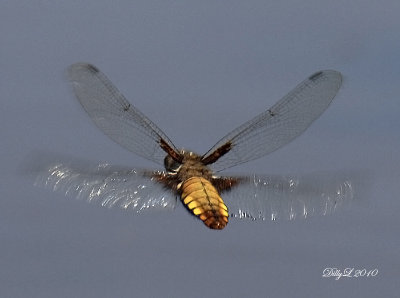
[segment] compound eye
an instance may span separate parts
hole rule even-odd
[[[166,170],[171,173],[177,173],[179,170],[182,164],[174,160],[171,156],[167,155],[164,160],[164,165]]]

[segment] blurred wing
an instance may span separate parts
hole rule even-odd
[[[222,155],[216,162],[210,165],[216,172],[263,156],[276,150],[288,143],[305,131],[311,124],[315,120],[325,111],[341,86],[342,77],[340,73],[332,70],[326,70],[315,73],[296,87],[272,107],[236,129],[223,138],[203,156],[203,160],[213,160],[213,156],[218,157]],[[225,155],[218,152],[226,153]]]
[[[247,218],[253,220],[268,220],[304,218],[315,215],[324,215],[331,214],[347,205],[354,200],[356,189],[359,184],[356,179],[350,176],[327,174],[314,174],[300,177],[278,176],[261,177],[254,175],[250,177],[238,178],[239,183],[235,187],[228,191],[222,192],[221,196],[228,207],[229,212],[231,217],[240,219]],[[220,178],[223,179],[230,179],[230,177]]]
[[[35,185],[47,188],[53,191],[58,192],[90,202],[96,203],[109,208],[116,206],[125,209],[140,212],[151,209],[162,210],[171,210],[175,208],[176,204],[176,196],[172,191],[165,188],[153,178],[150,176],[151,172],[143,172],[135,170],[129,170],[114,166],[106,165],[107,164],[92,166],[78,167],[60,163],[54,163],[37,173]],[[154,174],[161,174],[158,171]]]
[[[167,153],[160,147],[162,142],[167,145],[178,155],[178,151],[168,138],[155,124],[137,109],[131,105],[104,74],[95,67],[89,64],[82,63],[78,63],[70,66],[68,70],[69,77],[73,85],[74,91],[81,104],[94,122],[102,131],[114,141],[123,147],[147,159],[162,165],[165,157]]]

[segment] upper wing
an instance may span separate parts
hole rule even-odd
[[[219,141],[203,156],[203,160],[211,161],[211,166],[216,172],[263,156],[274,151],[293,140],[308,128],[310,124],[320,116],[329,105],[339,89],[341,85],[342,78],[340,73],[332,70],[326,70],[315,73],[296,87],[272,107],[234,130]],[[218,158],[213,164],[212,161],[214,156]]]
[[[74,91],[77,97],[82,105],[96,125],[108,136],[113,140],[125,148],[145,158],[162,165],[168,149],[172,155],[179,155],[178,151],[165,134],[149,119],[137,109],[131,105],[104,74],[92,65],[83,63],[78,63],[70,66],[68,70],[69,77],[73,85]]]
[[[231,217],[236,218],[248,218],[254,220],[258,219],[265,220],[289,219],[304,218],[315,215],[323,215],[330,214],[350,203],[360,191],[362,180],[360,179],[361,175],[349,174],[343,174],[318,173],[299,177],[283,176],[271,176],[267,177],[257,176],[232,178],[239,181],[237,185],[228,191],[222,192],[221,195],[227,206]],[[230,177],[220,178],[230,180]]]
[[[165,189],[160,183],[156,181],[157,177],[152,177],[151,173],[118,167],[105,164],[95,165],[84,164],[74,165],[58,162],[47,165],[40,169],[34,169],[36,176],[35,185],[47,188],[63,194],[96,203],[109,208],[116,206],[125,209],[133,210],[139,213],[146,210],[170,210],[175,208],[176,204],[176,197],[172,190]],[[161,174],[156,171],[155,176]]]

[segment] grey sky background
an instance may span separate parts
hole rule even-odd
[[[400,11],[399,1],[307,1],[74,1],[4,1],[0,6],[0,82],[2,101],[0,112],[1,140],[0,203],[0,297],[284,297],[397,297],[400,270],[399,209],[399,153]],[[66,81],[65,68],[78,61],[90,62],[97,66],[109,77],[131,102],[162,128],[176,145],[203,153],[228,132],[273,104],[307,76],[320,69],[336,69],[344,74],[344,84],[330,107],[304,135],[272,155],[229,170],[236,173],[286,174],[333,170],[373,170],[373,179],[361,203],[335,215],[304,220],[254,223],[232,220],[223,232],[210,231],[180,207],[174,212],[138,216],[117,209],[109,210],[33,187],[30,180],[15,173],[16,169],[30,153],[39,150],[99,162],[130,166],[156,168],[153,164],[121,148],[106,137],[94,126],[75,98]],[[335,279],[321,277],[325,267],[379,269],[379,276]]]

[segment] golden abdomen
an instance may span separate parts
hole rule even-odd
[[[228,224],[228,209],[214,186],[207,180],[201,177],[192,177],[183,182],[181,189],[182,191],[181,195],[181,199],[184,204],[194,215],[198,217],[211,229],[222,229]]]

